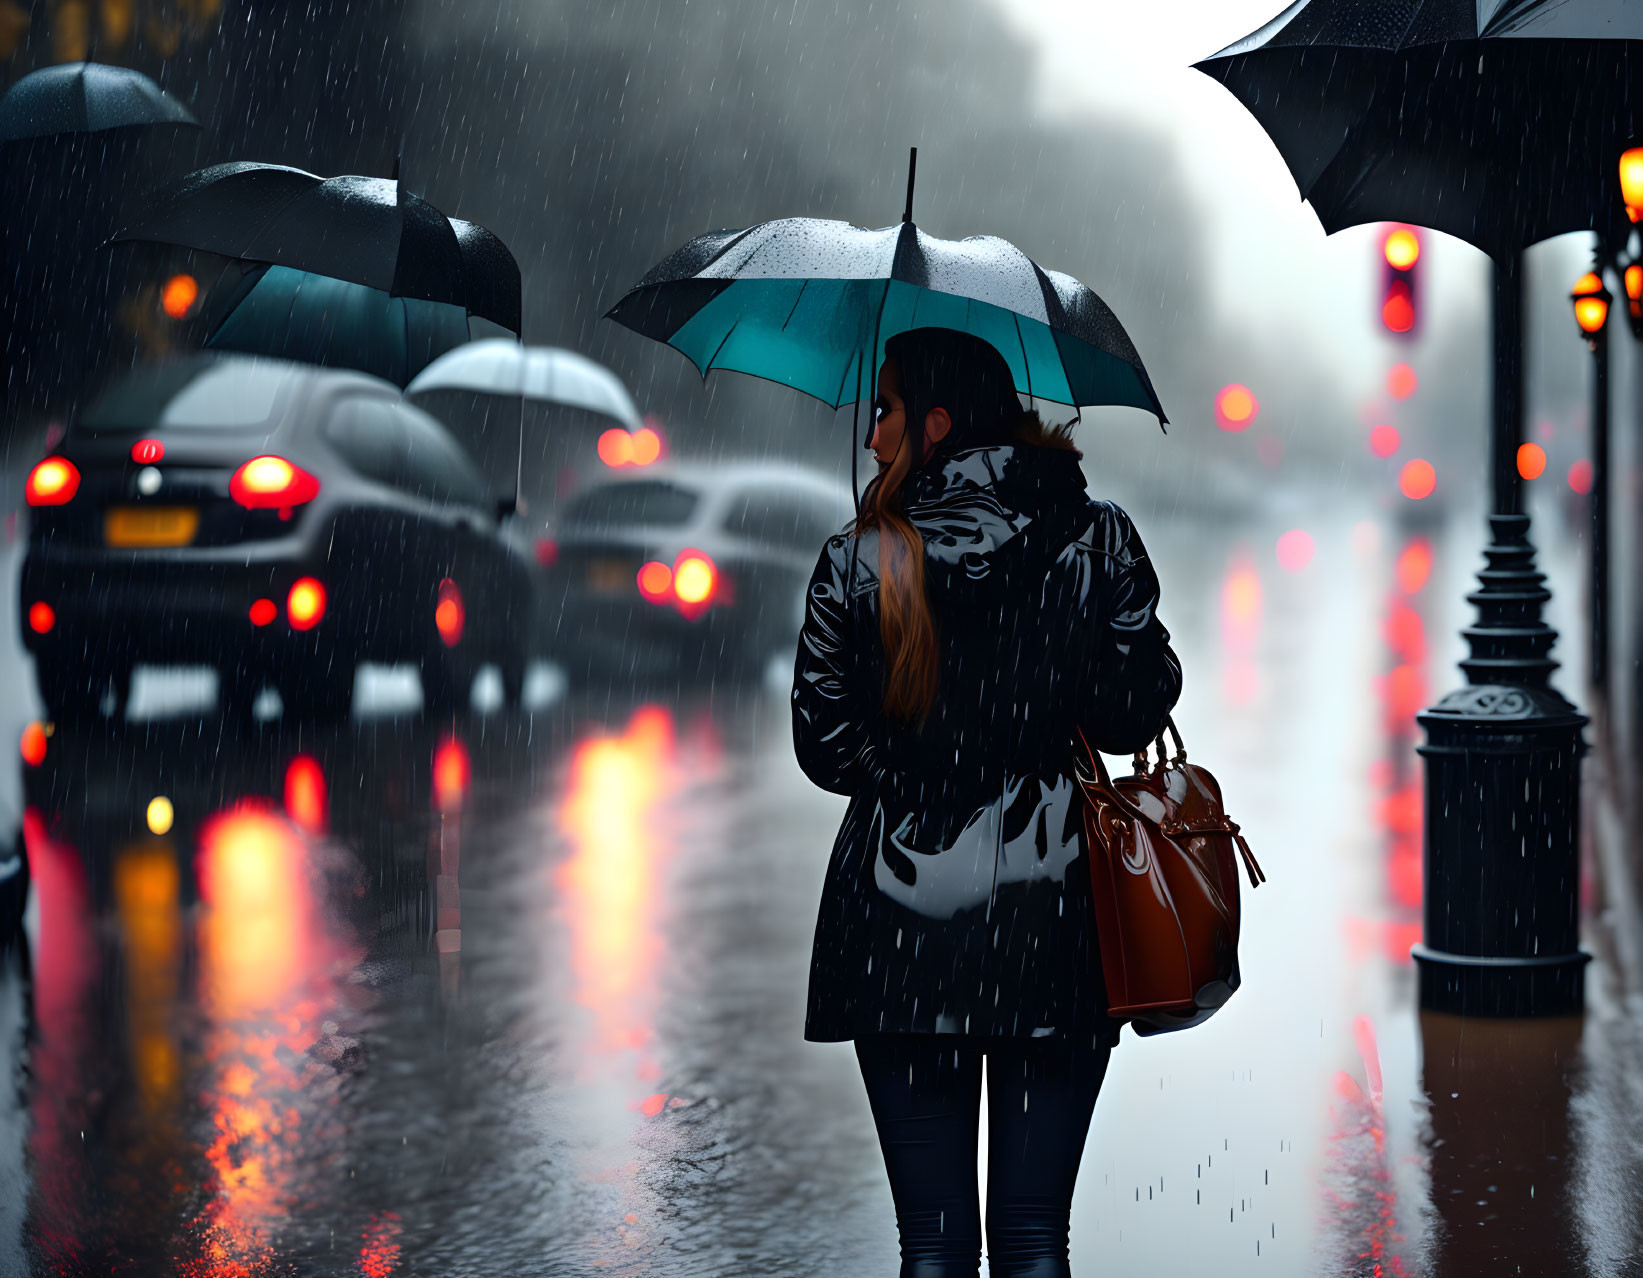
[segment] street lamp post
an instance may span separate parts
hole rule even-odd
[[[1424,1010],[1479,1016],[1543,1016],[1576,1014],[1584,1007],[1584,968],[1591,956],[1579,948],[1577,851],[1584,716],[1548,682],[1558,663],[1548,655],[1558,635],[1540,616],[1550,595],[1536,566],[1517,463],[1523,432],[1523,297],[1521,253],[1495,262],[1493,298],[1494,372],[1491,447],[1493,510],[1479,589],[1468,595],[1478,619],[1463,631],[1471,654],[1460,663],[1468,683],[1416,717],[1428,736],[1419,750],[1426,763],[1424,941],[1411,949],[1419,970],[1419,1003]]]
[[[1606,322],[1613,298],[1601,280],[1601,261],[1577,281],[1571,294],[1576,321],[1593,354],[1592,400],[1590,413],[1593,469],[1589,505],[1591,521],[1590,576],[1591,631],[1590,635],[1589,682],[1600,705],[1608,685],[1609,518],[1608,501],[1609,438],[1608,339]]]

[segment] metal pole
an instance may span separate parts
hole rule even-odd
[[[1592,339],[1593,361],[1592,423],[1593,469],[1590,509],[1592,522],[1591,567],[1591,623],[1590,682],[1600,701],[1608,685],[1609,644],[1608,639],[1610,522],[1608,497],[1609,475],[1610,413],[1608,383],[1609,359],[1608,329],[1606,324]]]
[[[1491,420],[1491,467],[1493,483],[1493,513],[1517,514],[1522,512],[1522,481],[1517,464],[1518,451],[1523,442],[1524,398],[1523,353],[1523,300],[1522,255],[1518,254],[1494,262],[1492,300],[1493,386]]]
[[[1471,655],[1460,663],[1468,683],[1416,717],[1428,735],[1420,750],[1426,768],[1423,943],[1414,946],[1422,1010],[1477,1016],[1521,1017],[1576,1014],[1583,1008],[1585,951],[1579,949],[1578,842],[1583,715],[1548,683],[1558,663],[1548,655],[1558,636],[1541,615],[1551,595],[1536,567],[1516,460],[1523,433],[1523,306],[1521,257],[1496,262],[1494,284],[1494,355],[1491,457],[1494,514],[1479,589],[1468,595],[1478,619],[1463,631]]]

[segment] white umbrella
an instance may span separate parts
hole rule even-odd
[[[565,348],[527,347],[502,337],[465,343],[445,353],[422,370],[405,390],[409,397],[436,390],[452,389],[564,405],[603,414],[633,431],[642,426],[642,418],[625,386],[608,368]]]

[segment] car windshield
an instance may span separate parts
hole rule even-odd
[[[699,499],[696,493],[670,482],[659,480],[647,480],[608,485],[589,491],[569,503],[564,518],[565,526],[606,528],[628,525],[671,527],[687,524],[696,509]]]
[[[215,430],[263,427],[273,415],[280,390],[292,379],[287,366],[261,361],[237,361],[216,366],[189,361],[137,370],[123,378],[89,408],[77,424],[77,429],[97,434],[160,430]]]

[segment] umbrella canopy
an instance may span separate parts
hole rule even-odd
[[[347,175],[328,179],[288,166],[233,161],[196,171],[163,192],[142,216],[112,237],[112,241],[141,240],[161,242],[338,278],[397,297],[457,306],[517,333],[520,327],[521,285],[518,265],[500,238],[476,224],[449,218],[393,180]]]
[[[205,344],[210,348],[363,371],[403,386],[440,355],[470,339],[468,315],[460,306],[403,297],[331,277],[278,266],[254,269],[242,284],[241,293]]]
[[[927,325],[958,329],[988,340],[1010,364],[1018,392],[1073,406],[1130,405],[1166,418],[1139,355],[1113,312],[1095,293],[1069,275],[1044,270],[1013,245],[990,235],[949,242],[923,233],[908,217],[901,225],[872,231],[839,221],[795,217],[697,237],[657,266],[607,312],[609,318],[685,353],[704,376],[713,368],[733,369],[793,387],[835,408],[858,400],[881,364],[885,340],[899,332]]]
[[[1560,233],[1589,229],[1611,238],[1627,224],[1615,177],[1617,159],[1643,125],[1643,5],[1607,0],[1300,0],[1257,31],[1196,65],[1228,88],[1269,134],[1327,232],[1367,222],[1396,219],[1457,235],[1499,259]]]
[[[170,125],[199,128],[199,122],[182,102],[163,91],[153,80],[135,69],[90,62],[72,62],[38,69],[18,79],[0,99],[0,143],[71,133],[88,133],[120,128]]]
[[[467,343],[445,353],[418,374],[405,391],[411,398],[441,390],[459,390],[566,406],[605,416],[635,431],[643,421],[627,389],[614,373],[580,354],[560,348],[526,347],[506,339],[496,338]]]

